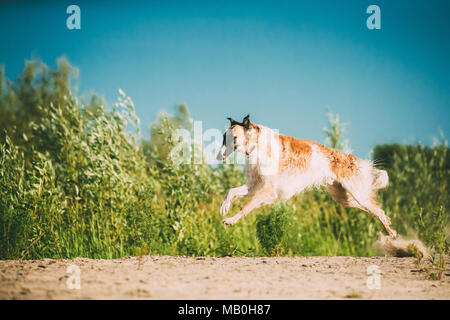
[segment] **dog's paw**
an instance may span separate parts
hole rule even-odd
[[[230,217],[232,218],[227,218],[222,220],[222,223],[226,226],[230,226],[234,225],[237,221],[234,218]]]
[[[220,215],[223,216],[227,215],[229,211],[231,203],[230,201],[224,200],[220,208]]]

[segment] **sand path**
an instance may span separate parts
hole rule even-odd
[[[80,258],[59,260],[51,259],[20,261],[0,261],[0,299],[450,299],[450,257],[446,259],[446,270],[441,280],[426,280],[426,274],[418,271],[413,258],[373,257],[311,257],[241,258],[235,257],[211,258],[154,256],[145,256],[108,260]],[[69,289],[66,284],[70,276],[67,270],[70,265],[79,266],[81,289]],[[373,269],[381,272],[379,289],[370,289],[367,284],[369,266]],[[376,278],[368,281],[376,287]]]

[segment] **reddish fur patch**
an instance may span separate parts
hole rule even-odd
[[[278,135],[281,146],[282,152],[280,164],[280,168],[290,168],[294,167],[304,169],[307,167],[311,158],[312,149],[312,145],[316,145],[329,161],[331,170],[338,177],[345,178],[356,174],[358,169],[357,164],[358,158],[350,154],[344,154],[336,150],[328,148],[319,143],[304,139],[298,139],[288,136]]]
[[[356,174],[358,170],[357,161],[358,163],[358,158],[351,154],[344,154],[336,150],[328,148],[316,142],[311,142],[318,146],[323,154],[326,156],[330,163],[331,170],[337,177],[344,178],[351,176]]]
[[[280,169],[289,169],[294,168],[304,170],[307,168],[311,159],[312,149],[310,143],[306,140],[298,139],[288,136],[278,135],[279,141],[281,146]]]

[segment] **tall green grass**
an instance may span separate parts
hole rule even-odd
[[[48,71],[59,81],[42,80],[38,72],[25,68],[27,80],[16,83],[1,79],[7,86],[0,86],[0,112],[3,116],[3,130],[0,136],[0,259],[36,259],[45,257],[64,258],[78,257],[109,258],[146,254],[201,256],[248,255],[354,255],[367,256],[379,254],[373,246],[382,225],[368,214],[359,210],[344,208],[332,201],[330,196],[323,192],[312,191],[255,211],[231,228],[222,227],[219,207],[228,189],[245,183],[244,173],[235,165],[227,164],[212,167],[206,163],[175,165],[167,154],[176,142],[172,140],[172,131],[182,126],[189,129],[189,113],[186,106],[180,106],[176,115],[161,114],[151,128],[153,137],[148,141],[141,139],[139,121],[134,112],[133,101],[122,92],[114,108],[105,109],[101,98],[93,98],[87,103],[74,96],[70,90],[67,65],[63,70]],[[437,251],[448,252],[449,226],[448,204],[449,156],[447,144],[443,141],[432,147],[396,145],[375,146],[375,158],[383,160],[391,180],[391,185],[380,193],[380,199],[395,228],[405,235],[418,236]],[[339,124],[334,117],[327,137],[338,147],[340,143]],[[33,110],[33,118],[16,118],[25,110]],[[247,200],[242,199],[233,204],[232,211],[236,212]],[[39,95],[40,99],[29,99],[32,92]],[[9,115],[15,115],[12,121],[6,121]]]

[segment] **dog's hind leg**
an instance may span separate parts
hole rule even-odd
[[[244,205],[242,209],[235,215],[222,221],[223,225],[232,225],[236,224],[239,220],[247,215],[251,211],[260,207],[264,205],[273,203],[277,198],[272,186],[269,187],[267,186],[258,191],[246,205]]]
[[[246,196],[249,192],[247,185],[244,185],[239,187],[233,188],[229,190],[226,197],[222,203],[221,207],[220,208],[220,212],[221,216],[225,216],[229,212],[233,199],[241,197]]]
[[[397,237],[397,232],[390,227],[391,223],[390,219],[389,218],[385,213],[380,206],[373,197],[369,197],[371,198],[365,200],[365,202],[363,202],[364,209],[363,210],[370,213],[371,214],[377,218],[383,225],[387,233],[393,238]]]
[[[329,185],[326,186],[326,188],[329,193],[333,199],[334,200],[340,204],[346,207],[350,207],[361,208],[359,204],[353,197],[339,182],[335,181],[333,184]]]
[[[327,186],[327,189],[334,200],[339,203],[347,207],[354,207],[365,211],[371,214],[381,222],[386,231],[392,238],[396,238],[397,232],[390,227],[391,221],[374,198],[373,192],[371,189],[357,183],[350,181],[342,181],[342,184],[335,181],[333,185]]]

